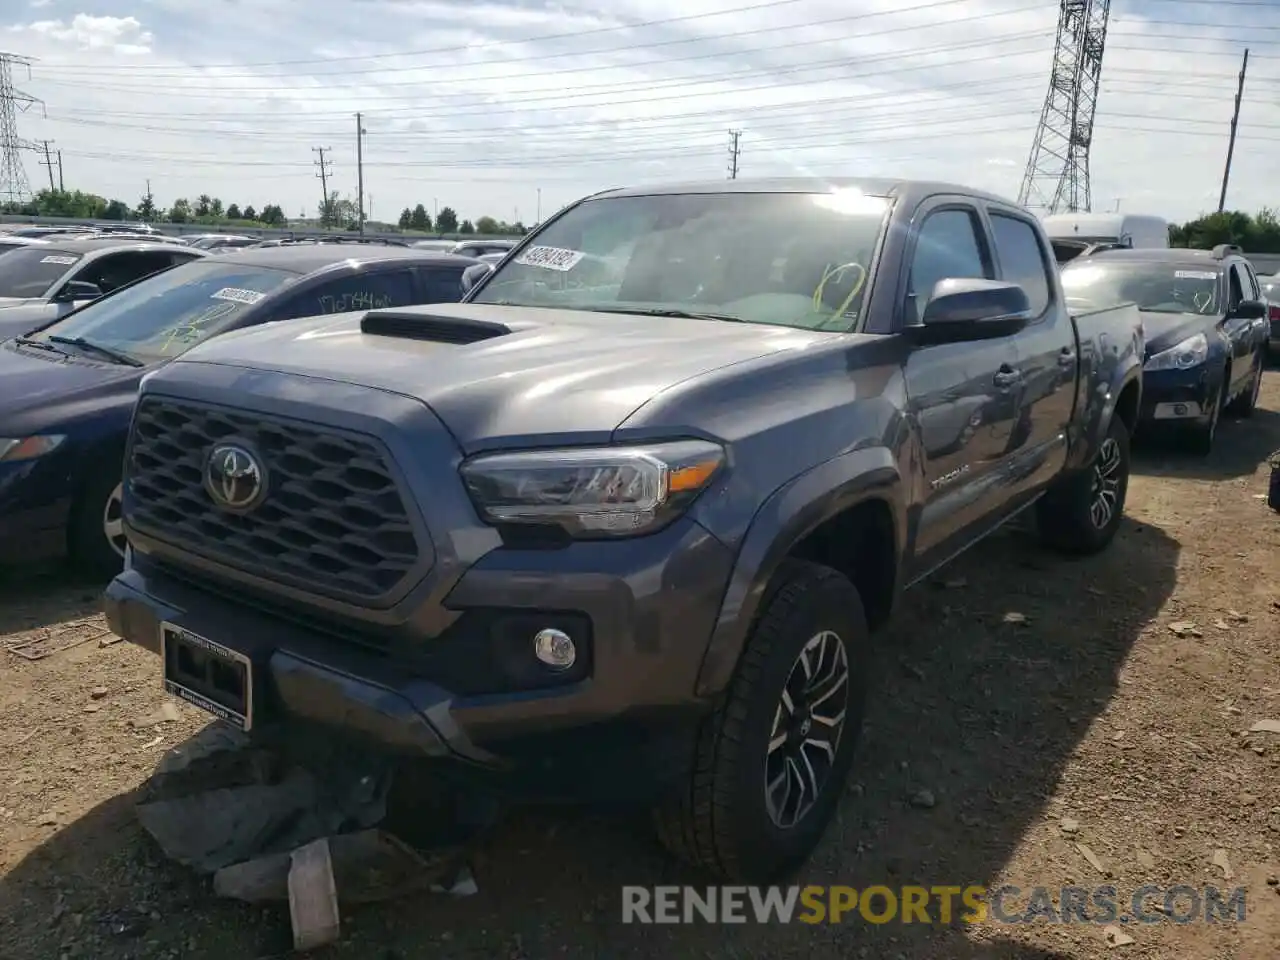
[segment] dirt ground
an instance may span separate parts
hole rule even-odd
[[[487,842],[474,861],[480,894],[463,900],[434,895],[352,911],[334,956],[391,958],[782,957],[1074,960],[1106,956],[1184,960],[1275,960],[1280,946],[1280,734],[1248,731],[1260,719],[1280,720],[1280,517],[1265,508],[1266,455],[1280,448],[1280,372],[1269,372],[1256,418],[1224,425],[1216,454],[1202,462],[1159,447],[1139,453],[1126,521],[1113,548],[1102,557],[1069,563],[1041,551],[1020,531],[1004,533],[953,564],[936,585],[920,587],[882,640],[871,715],[848,798],[802,882],[855,885],[1117,886],[1122,905],[1141,884],[1246,887],[1246,922],[1125,924],[1119,946],[1096,924],[870,925],[855,918],[837,926],[639,926],[619,923],[622,884],[702,883],[666,862],[642,823],[585,813],[515,815]],[[133,819],[131,795],[165,749],[182,741],[206,722],[188,707],[162,712],[155,659],[123,643],[103,644],[96,586],[23,575],[0,588],[0,959],[189,957],[234,960],[285,955],[288,945],[288,912],[214,900],[206,884],[164,861]]]

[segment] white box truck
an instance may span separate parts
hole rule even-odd
[[[1045,216],[1042,222],[1054,248],[1056,259],[1060,265],[1091,248],[1100,245],[1140,248],[1169,248],[1169,222],[1162,218],[1148,215],[1113,213],[1070,213]]]

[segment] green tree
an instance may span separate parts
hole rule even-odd
[[[403,230],[411,228],[412,212],[410,208],[407,207],[402,210],[398,222],[398,226]]]
[[[210,204],[210,216],[215,219],[223,219],[225,215],[222,201],[215,197]]]
[[[436,219],[436,229],[441,233],[449,234],[458,232],[458,217],[456,211],[452,208],[447,206],[439,210]]]
[[[259,216],[260,221],[270,226],[281,226],[286,224],[287,220],[280,206],[273,204],[267,204],[262,210]]]
[[[259,218],[256,209],[251,205],[247,205],[242,212],[242,217],[244,220],[255,221]]]
[[[501,231],[501,227],[497,220],[489,216],[482,216],[476,221],[475,226],[476,232],[483,235],[498,235]]]
[[[237,220],[242,219],[242,213],[237,204],[233,203],[227,207],[226,214],[226,218],[229,220]]]
[[[1274,210],[1265,208],[1253,216],[1241,211],[1227,211],[1205,215],[1183,224],[1170,226],[1170,245],[1177,247],[1187,247],[1195,249],[1209,249],[1223,243],[1240,245],[1247,253],[1280,253],[1280,218]]]
[[[190,203],[186,198],[180,198],[175,201],[170,209],[168,218],[170,222],[177,223],[187,223],[191,221],[192,217],[192,211]]]
[[[432,225],[430,216],[427,213],[423,204],[419,203],[413,208],[409,225],[412,229],[424,232],[430,231]]]
[[[123,221],[128,219],[130,215],[130,211],[127,205],[119,200],[113,199],[108,202],[101,215],[103,219],[118,221]]]
[[[158,219],[158,212],[151,194],[147,194],[141,198],[135,212],[139,220],[148,223]]]
[[[458,233],[470,235],[476,232],[474,226],[470,220],[463,220],[459,228]]]
[[[201,194],[197,199],[193,213],[196,218],[201,219],[209,217],[212,212],[212,198],[206,194]]]

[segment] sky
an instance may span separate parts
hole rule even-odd
[[[0,10],[0,50],[35,59],[12,70],[16,87],[41,101],[17,116],[20,136],[61,151],[65,185],[135,204],[149,186],[161,206],[204,193],[241,206],[280,203],[288,216],[314,215],[321,197],[317,148],[324,148],[330,189],[356,197],[356,112],[363,115],[364,191],[371,219],[394,221],[406,205],[529,223],[588,193],[617,186],[728,177],[732,129],[739,132],[738,176],[879,176],[946,179],[1017,198],[1048,86],[1058,8],[1051,0],[567,0],[10,0]],[[1157,214],[1178,222],[1217,208],[1238,72],[1246,42],[1251,51],[1226,207],[1251,211],[1280,203],[1280,0],[1113,0],[1091,154],[1093,210]],[[49,183],[42,155],[25,151],[23,164],[33,190]]]

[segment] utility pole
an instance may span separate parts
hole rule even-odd
[[[62,155],[60,150],[56,151],[58,171],[58,183],[60,192],[65,192],[63,173]]]
[[[365,227],[364,204],[363,175],[363,158],[362,147],[363,137],[366,132],[362,124],[362,115],[358,111],[356,115],[357,123],[357,153],[358,197],[357,209],[359,234],[363,236]]]
[[[326,161],[325,155],[326,149],[331,152],[331,148],[323,147],[315,147],[312,151],[318,154],[317,163],[319,170],[316,176],[322,181],[322,202],[321,206],[322,226],[330,226],[331,215],[327,183],[330,161]]]
[[[1217,212],[1222,213],[1224,209],[1232,163],[1238,123],[1250,51],[1246,48],[1244,52],[1242,65],[1238,79],[1238,87],[1234,103],[1234,109],[1230,127],[1229,143]]]
[[[1114,201],[1114,205],[1113,212],[1120,212],[1121,205],[1123,198],[1116,198]]]
[[[537,190],[536,224],[541,224],[541,213],[542,191],[540,187]]]
[[[40,164],[46,166],[48,170],[50,193],[57,192],[57,188],[54,181],[54,164],[51,158],[50,151],[50,140],[42,140],[43,150],[45,159]]]
[[[730,154],[729,175],[729,179],[736,179],[738,172],[740,149],[740,130],[729,130],[730,141],[729,154]]]

